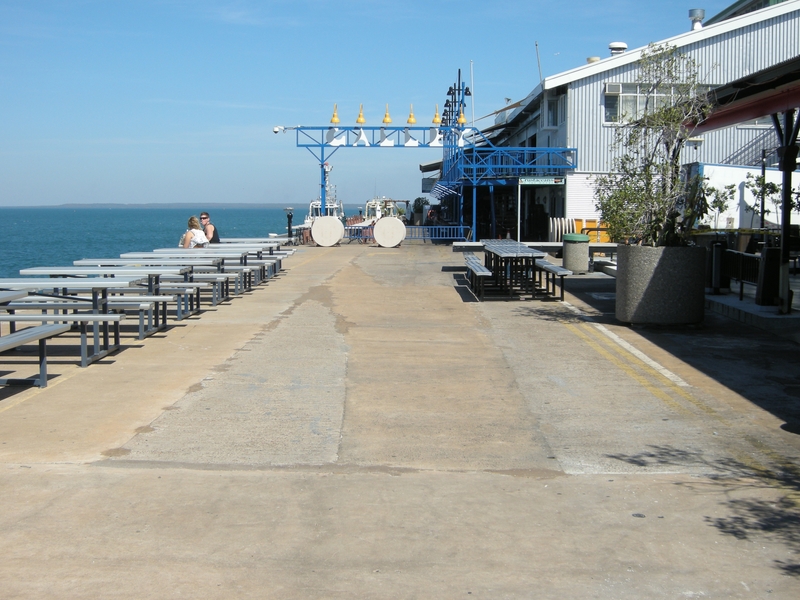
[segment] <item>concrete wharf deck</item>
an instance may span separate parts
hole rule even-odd
[[[614,279],[600,273],[568,279],[566,303],[536,300],[476,302],[467,289],[462,256],[445,245],[405,244],[399,248],[347,244],[332,248],[300,247],[282,273],[248,294],[180,322],[147,340],[127,340],[123,351],[84,370],[59,357],[57,338],[50,351],[51,384],[45,389],[0,389],[0,553],[0,596],[6,598],[723,598],[797,598],[800,594],[800,375],[796,344],[708,310],[704,326],[690,329],[630,329],[613,320]]]

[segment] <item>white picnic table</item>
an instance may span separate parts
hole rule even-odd
[[[215,244],[204,247],[197,247],[189,249],[183,248],[161,248],[155,249],[151,252],[160,254],[162,253],[183,255],[195,253],[204,254],[212,254],[220,252],[236,252],[240,251],[249,254],[256,254],[259,259],[264,253],[273,254],[276,249],[277,244],[265,243],[227,243],[225,244]]]
[[[0,305],[3,305],[25,297],[28,295],[28,291],[20,290],[11,290],[7,291],[0,291]]]
[[[108,307],[107,300],[109,288],[129,287],[134,288],[146,280],[146,276],[89,277],[71,278],[68,281],[62,278],[38,277],[22,278],[0,278],[0,290],[12,290],[39,293],[45,291],[51,296],[57,298],[70,298],[59,292],[65,288],[90,291],[92,295],[92,313],[108,315]],[[101,322],[93,321],[94,353],[86,358],[86,362],[93,362],[116,350],[119,346],[118,320],[115,332],[115,345],[109,345],[109,337],[108,320]],[[102,343],[99,337],[102,328]]]
[[[225,245],[232,244],[256,244],[271,245],[279,248],[281,244],[277,238],[270,238],[221,238],[220,243]],[[212,247],[217,246],[214,243]]]
[[[213,272],[222,273],[224,264],[224,258],[207,257],[194,257],[176,258],[160,255],[154,255],[143,258],[86,258],[73,261],[74,266],[103,266],[128,267],[141,266],[158,267],[181,266],[190,268],[189,274],[184,274],[184,281],[189,282],[199,281],[203,277],[197,277],[198,272],[204,275],[207,273],[206,268]],[[213,285],[212,290],[212,305],[216,305],[227,293],[223,286]],[[167,284],[163,277],[160,283]],[[178,315],[181,312],[179,308]]]
[[[156,257],[171,258],[178,258],[178,259],[195,257],[196,258],[220,258],[226,260],[233,259],[237,260],[240,264],[245,264],[250,251],[249,249],[235,249],[225,250],[207,249],[203,248],[199,249],[181,249],[169,248],[167,249],[157,249],[150,252],[133,252],[120,254],[120,258],[143,259]]]
[[[100,267],[105,266],[125,266],[129,267],[140,266],[160,266],[164,267],[177,266],[186,266],[190,267],[203,266],[207,266],[214,267],[220,270],[225,259],[210,257],[192,257],[178,258],[164,257],[160,255],[156,255],[146,258],[86,258],[73,261],[73,266],[81,266],[85,267],[96,266]]]
[[[93,266],[89,267],[83,266],[33,267],[19,270],[21,275],[34,275],[49,276],[53,278],[70,278],[70,284],[62,287],[73,288],[71,281],[81,278],[98,278],[115,279],[119,277],[139,276],[146,279],[148,292],[153,295],[159,295],[160,281],[161,276],[168,275],[181,275],[187,282],[191,274],[192,268],[188,266],[180,266]],[[166,316],[156,303],[154,316],[157,326],[166,326]]]
[[[205,259],[209,260],[216,259],[221,261],[220,271],[236,272],[240,275],[236,282],[237,290],[251,287],[249,279],[250,271],[244,271],[233,268],[229,262],[234,262],[242,267],[246,267],[249,250],[236,249],[228,251],[221,251],[205,249],[185,249],[168,248],[155,250],[152,252],[134,252],[121,254],[119,258],[128,259],[138,259],[147,260],[156,258],[184,260]],[[263,262],[257,266],[259,280],[265,277],[265,268]]]

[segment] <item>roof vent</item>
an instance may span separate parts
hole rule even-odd
[[[689,9],[689,17],[692,23],[692,27],[691,30],[698,30],[703,28],[702,22],[705,17],[705,13],[704,9]]]
[[[608,45],[612,56],[621,54],[625,52],[628,47],[626,43],[622,42],[612,42]]]
[[[591,56],[586,59],[588,64],[590,64],[598,62],[602,59],[601,58],[597,56]]]

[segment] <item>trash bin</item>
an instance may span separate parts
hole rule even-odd
[[[571,271],[575,274],[586,274],[589,268],[589,236],[584,234],[564,234],[562,238],[563,240],[563,267]]]

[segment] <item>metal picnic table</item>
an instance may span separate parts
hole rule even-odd
[[[59,284],[59,280],[47,277],[33,278],[0,278],[0,290],[13,290],[38,293],[44,291],[49,292],[49,296],[56,298],[75,299],[67,295],[65,288],[91,290],[93,313],[108,314],[107,296],[109,288],[128,287],[136,287],[147,278],[142,276],[134,277],[117,276],[119,277],[92,277],[70,278],[68,286]],[[95,361],[118,349],[120,345],[118,323],[115,328],[115,344],[109,345],[108,321],[103,321],[102,326],[103,339],[101,344],[99,324],[95,321],[93,325],[94,343],[94,351],[92,355],[86,357],[86,364]]]
[[[494,283],[503,291],[511,295],[516,288],[522,293],[527,292],[534,295],[536,283],[535,274],[536,267],[535,260],[546,256],[545,252],[533,249],[522,243],[512,240],[503,239],[499,240],[490,239],[481,241],[484,251],[484,263],[487,268],[492,271]]]
[[[20,275],[33,275],[68,278],[72,279],[81,278],[104,278],[115,279],[119,277],[135,277],[146,278],[148,293],[154,295],[159,295],[160,279],[161,275],[182,275],[186,281],[190,277],[192,270],[191,266],[179,265],[177,266],[74,266],[50,267],[33,267],[20,270]],[[154,314],[155,323],[158,328],[166,325],[166,316],[165,311],[160,311],[156,303]],[[62,287],[74,287],[70,284]]]

